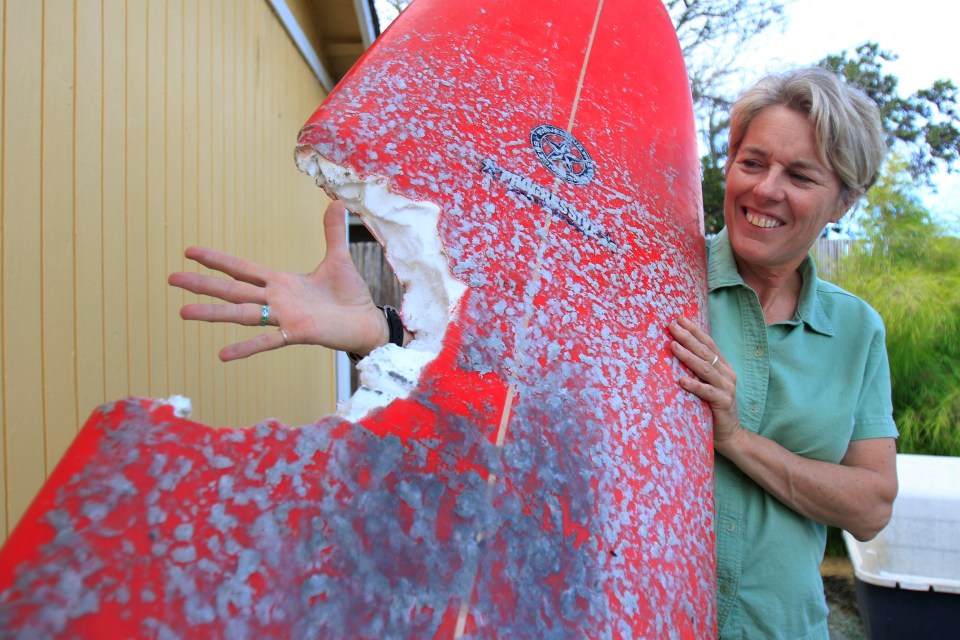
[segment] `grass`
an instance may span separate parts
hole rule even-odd
[[[883,318],[887,329],[887,346],[890,364],[895,419],[900,433],[897,450],[906,453],[960,456],[960,240],[953,239],[933,240],[923,259],[902,263],[878,263],[873,255],[853,255],[853,263],[845,268],[841,286],[870,302]]]

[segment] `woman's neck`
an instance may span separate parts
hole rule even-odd
[[[769,325],[794,319],[798,305],[803,282],[802,276],[796,268],[775,272],[753,269],[738,265],[741,276],[746,284],[756,292],[763,312],[766,324]]]

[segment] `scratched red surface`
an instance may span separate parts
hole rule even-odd
[[[320,156],[361,178],[378,177],[401,197],[435,203],[442,209],[437,230],[452,274],[467,285],[436,359],[427,365],[412,393],[354,423],[333,416],[294,429],[270,422],[243,429],[214,429],[174,417],[169,407],[133,398],[97,409],[0,553],[0,638],[453,638],[715,638],[711,440],[708,412],[676,385],[679,371],[667,348],[666,323],[681,312],[705,320],[705,280],[698,163],[686,74],[670,22],[660,0],[525,0],[417,0],[381,38],[302,129],[298,145],[300,157]]]

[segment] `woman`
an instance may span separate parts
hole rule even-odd
[[[733,108],[725,206],[726,229],[709,243],[710,334],[685,318],[670,324],[673,354],[691,371],[679,384],[708,403],[713,412],[716,459],[718,594],[718,629],[723,638],[827,638],[826,609],[819,574],[827,524],[842,527],[861,539],[873,537],[888,521],[896,492],[895,441],[883,325],[867,304],[818,278],[808,250],[827,224],[837,222],[875,180],[885,151],[877,107],[821,69],[811,69],[764,79],[739,99]],[[294,343],[317,344],[363,354],[389,341],[389,325],[353,266],[344,240],[343,205],[334,202],[325,213],[328,253],[316,271],[305,276],[275,271],[207,249],[189,248],[186,256],[236,279],[232,282],[185,272],[171,275],[170,283],[196,293],[217,296],[233,305],[185,305],[183,318],[257,325],[262,323],[262,304],[270,307],[270,322],[281,328],[223,349],[221,359],[231,360]]]
[[[718,628],[722,637],[827,638],[826,608],[818,569],[825,545],[826,524],[843,528],[859,539],[871,539],[887,524],[896,493],[895,438],[883,325],[878,315],[864,302],[818,278],[808,251],[827,224],[836,223],[876,179],[885,149],[877,108],[863,95],[841,84],[832,73],[811,69],[762,80],[735,103],[731,116],[730,157],[726,167],[725,230],[708,245],[710,335],[683,318],[670,326],[673,353],[693,372],[680,384],[710,404],[714,418],[718,584]]]

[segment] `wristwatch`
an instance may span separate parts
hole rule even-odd
[[[404,327],[398,311],[393,307],[388,305],[380,306],[376,307],[383,312],[388,326],[388,342],[403,348],[404,332]],[[348,352],[347,355],[353,363],[359,362],[363,357],[353,352]]]

